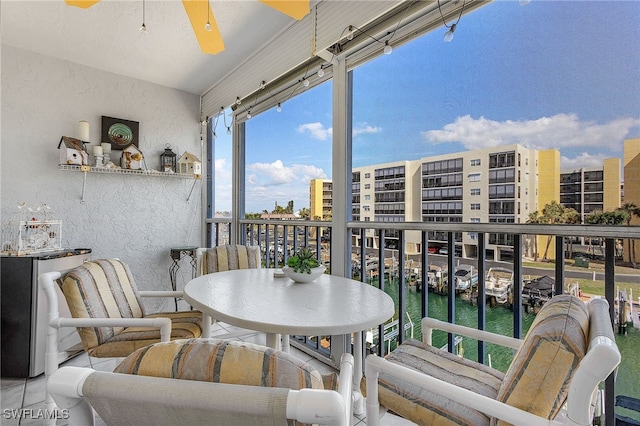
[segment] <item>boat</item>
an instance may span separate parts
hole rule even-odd
[[[433,290],[437,289],[440,278],[442,275],[442,268],[436,265],[431,265],[430,263],[427,273],[427,283],[429,290],[433,291]]]
[[[477,284],[478,280],[478,274],[476,269],[474,272],[474,268],[472,265],[462,264],[457,266],[454,275],[454,283],[456,292],[460,292],[472,290]]]
[[[503,304],[509,301],[509,294],[513,285],[513,271],[510,269],[502,267],[491,267],[487,273],[485,281],[485,296],[491,299],[492,304],[493,303]]]
[[[555,292],[555,280],[547,275],[544,275],[531,280],[524,281],[522,292],[522,304],[528,311],[530,307],[535,312],[554,296]]]
[[[429,290],[435,292],[439,294],[446,294],[446,287],[448,272],[446,267],[441,267],[434,265],[429,265],[428,278],[428,284]]]

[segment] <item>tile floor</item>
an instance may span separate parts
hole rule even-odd
[[[2,411],[0,415],[0,426],[17,426],[40,425],[44,424],[44,420],[36,418],[37,410],[44,408],[45,390],[45,379],[44,374],[36,377],[27,379],[1,378],[1,386],[0,407]],[[226,324],[218,323],[212,329],[212,337],[221,336],[228,333],[235,335],[234,339],[265,345],[266,341],[265,334],[240,329]],[[112,371],[123,358],[111,358],[101,359],[93,358],[90,365],[89,359],[85,352],[67,361],[63,365],[90,367],[102,371]],[[291,348],[292,354],[311,364],[322,373],[331,371],[331,367],[294,348]],[[404,426],[414,424],[404,419],[388,413],[381,418],[381,424],[385,426]],[[366,420],[364,416],[360,417],[353,416],[351,426],[366,426]],[[25,418],[19,419],[11,414],[17,412],[22,412]],[[96,425],[101,426],[105,425],[101,418],[96,418]],[[67,420],[59,419],[56,425],[67,425]]]

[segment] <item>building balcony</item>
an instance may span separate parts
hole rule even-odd
[[[640,274],[632,269],[623,269],[619,262],[633,245],[631,239],[640,240],[640,228],[631,226],[606,226],[515,224],[372,222],[347,222],[348,237],[346,246],[332,244],[331,235],[336,232],[330,222],[300,221],[284,225],[277,221],[257,221],[240,220],[238,225],[240,241],[263,246],[264,266],[277,267],[286,262],[287,254],[301,246],[308,246],[318,250],[319,259],[327,265],[330,273],[350,277],[382,288],[396,301],[396,315],[389,323],[367,333],[368,351],[384,355],[409,336],[420,338],[420,318],[429,316],[483,329],[502,328],[504,334],[519,338],[524,337],[538,308],[553,294],[571,292],[584,298],[605,296],[611,307],[611,320],[617,331],[628,333],[619,335],[621,341],[629,350],[624,349],[621,367],[625,378],[615,383],[612,377],[606,383],[606,413],[614,413],[614,395],[630,391],[629,383],[640,383],[640,370],[636,354],[640,348],[640,330],[618,319],[617,299],[624,296],[628,301],[634,287],[640,295]],[[292,345],[333,366],[341,350],[350,347],[343,336],[294,336]],[[478,286],[465,292],[447,292],[445,279],[436,278],[431,271],[436,267],[441,271],[453,271],[461,263],[471,265],[479,274]],[[465,357],[491,364],[496,368],[505,368],[512,355],[497,353],[482,342],[462,342]],[[485,279],[489,270],[496,265],[513,271],[513,285],[509,293],[501,296],[489,295],[484,291]],[[547,294],[531,292],[526,284],[545,276],[553,285]],[[462,233],[474,233],[476,247],[465,247],[464,254],[454,238]],[[267,256],[264,247],[270,246],[272,240],[288,248],[280,259]],[[490,235],[508,235],[509,244],[505,246],[491,244]],[[595,237],[600,246],[577,245],[572,242]],[[207,225],[213,230],[230,226],[217,220],[210,220]],[[639,326],[640,318],[625,317]],[[430,234],[442,237],[438,242],[429,239]],[[584,270],[585,259],[592,259],[588,269]],[[634,316],[638,316],[637,304],[631,304],[636,310]],[[211,240],[212,245],[226,242]],[[305,229],[297,233],[292,228]],[[473,257],[462,257],[473,252]]]

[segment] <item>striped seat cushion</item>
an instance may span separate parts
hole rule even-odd
[[[198,311],[174,312],[150,315],[146,314],[130,270],[126,264],[117,259],[101,259],[87,262],[67,273],[61,281],[61,288],[73,318],[123,318],[168,317],[172,320],[172,339],[200,337],[202,329],[202,314]],[[160,330],[143,327],[102,327],[83,327],[78,329],[84,348],[91,357],[122,357],[141,347],[160,341]]]
[[[554,297],[541,308],[527,334],[521,347],[516,354],[505,376],[504,381],[498,392],[497,399],[510,405],[552,420],[558,413],[567,397],[569,383],[588,347],[588,332],[589,318],[587,305],[579,298],[566,294]],[[494,420],[495,424],[506,424],[505,422]]]
[[[464,388],[491,398],[495,398],[504,375],[502,372],[412,339],[403,343],[385,358],[390,361]],[[422,425],[488,425],[491,419],[484,414],[444,397],[417,387],[397,378],[381,372],[379,378],[379,398],[380,404],[400,415]],[[364,380],[360,387],[364,393],[366,385]]]
[[[259,246],[229,245],[224,245],[207,249],[204,262],[204,274],[209,273],[220,272],[229,270],[259,268],[261,267],[260,252]]]
[[[127,356],[136,350],[152,344],[160,342],[160,333],[159,329],[143,327],[127,327],[107,341],[102,344],[86,351],[90,356],[97,357],[123,357]],[[172,322],[171,336],[171,340],[182,339],[197,338],[201,336],[203,326],[202,321],[202,312],[195,310],[191,311],[167,312],[146,315],[145,318],[154,318],[159,317],[170,318]]]
[[[222,383],[295,389],[308,388],[324,389],[323,379],[319,372],[304,362],[286,353],[262,346],[244,342],[213,339],[187,339],[164,343],[159,343],[138,350],[127,357],[113,371],[119,373]]]

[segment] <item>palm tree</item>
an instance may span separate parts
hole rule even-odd
[[[299,216],[303,219],[308,220],[310,219],[310,209],[305,207],[303,207],[299,212]]]
[[[629,214],[624,211],[620,209],[616,209],[618,210],[608,212],[594,211],[589,214],[585,217],[585,223],[589,224],[608,225],[620,225],[629,222]],[[592,239],[590,237],[589,242],[590,246],[589,253],[591,250],[591,243]]]
[[[537,210],[528,215],[528,217],[526,223],[534,223],[536,224],[541,223],[541,216]],[[533,235],[534,247],[534,261],[537,262],[538,258],[537,235]]]
[[[557,224],[579,223],[580,219],[579,213],[574,209],[568,208],[554,200],[547,204],[543,209],[540,223]],[[546,260],[552,237],[553,236],[549,235],[547,241],[544,254],[542,259]]]
[[[636,204],[632,203],[625,203],[617,210],[624,211],[627,215],[626,225],[630,225],[630,222],[633,216],[640,217],[640,208]],[[635,240],[631,239],[629,244],[630,252],[630,260],[633,267],[636,268],[636,263]]]

